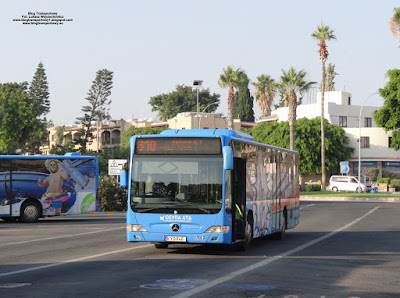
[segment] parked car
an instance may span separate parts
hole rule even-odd
[[[330,177],[329,183],[329,187],[332,191],[336,192],[338,191],[361,192],[370,192],[371,190],[371,186],[370,184],[366,184],[359,182],[357,178],[354,176],[334,175]]]

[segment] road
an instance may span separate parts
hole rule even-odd
[[[185,297],[400,297],[400,204],[364,203],[338,203],[302,202],[301,207],[301,222],[299,226],[287,232],[287,237],[282,241],[270,239],[256,239],[247,251],[241,252],[224,247],[185,245],[173,245],[167,249],[156,249],[150,243],[126,243],[124,215],[101,215],[79,216],[45,219],[33,224],[0,222],[0,297]]]

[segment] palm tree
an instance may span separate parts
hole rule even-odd
[[[261,74],[263,75],[258,76],[257,79],[259,81],[252,83],[256,90],[255,95],[256,99],[258,102],[262,112],[262,116],[265,117],[271,115],[271,106],[277,90],[277,83],[268,75]]]
[[[228,105],[227,115],[228,129],[234,130],[233,119],[235,90],[243,81],[245,74],[243,70],[239,68],[235,71],[230,65],[225,69],[223,69],[223,73],[220,76],[218,83],[220,87],[224,88],[228,88],[228,97],[227,101]]]
[[[322,190],[326,190],[326,184],[325,155],[325,144],[324,121],[324,103],[325,81],[325,63],[328,56],[328,52],[326,44],[326,40],[336,39],[335,35],[333,34],[333,30],[330,30],[329,26],[324,26],[326,25],[321,24],[321,26],[317,26],[317,30],[312,33],[312,37],[316,38],[319,42],[318,47],[319,45],[319,51],[320,59],[322,63],[322,68],[321,91],[321,171],[322,175],[321,180],[321,186]]]
[[[394,8],[394,15],[390,18],[389,22],[389,26],[390,30],[394,37],[400,38],[400,8]]]
[[[295,131],[296,117],[296,112],[297,108],[298,100],[297,94],[301,95],[303,91],[304,92],[310,89],[315,82],[309,82],[305,80],[307,73],[303,70],[298,71],[297,73],[294,67],[291,67],[286,73],[283,69],[278,85],[284,105],[289,107],[288,119],[290,130],[290,149],[294,150]]]

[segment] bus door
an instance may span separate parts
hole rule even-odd
[[[12,194],[11,190],[12,184],[11,173],[12,175],[11,166],[11,159],[0,159],[0,215],[12,215],[12,209],[11,204],[12,198]]]
[[[243,240],[245,236],[246,212],[246,159],[238,158],[234,158],[234,168],[232,178],[232,208],[231,212],[232,216],[232,242],[239,240]]]

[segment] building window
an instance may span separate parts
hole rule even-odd
[[[370,148],[370,138],[368,137],[361,137],[361,148]]]
[[[339,116],[339,127],[347,127],[347,117],[345,116]]]
[[[392,137],[388,137],[388,148],[391,148],[392,147],[391,143],[392,141]]]
[[[365,120],[365,127],[372,127],[372,118],[366,117]]]
[[[104,131],[101,135],[102,138],[101,142],[102,140],[102,145],[110,145],[111,141],[110,143],[110,132],[108,131]]]
[[[349,95],[348,100],[348,105],[351,105],[351,97]]]

